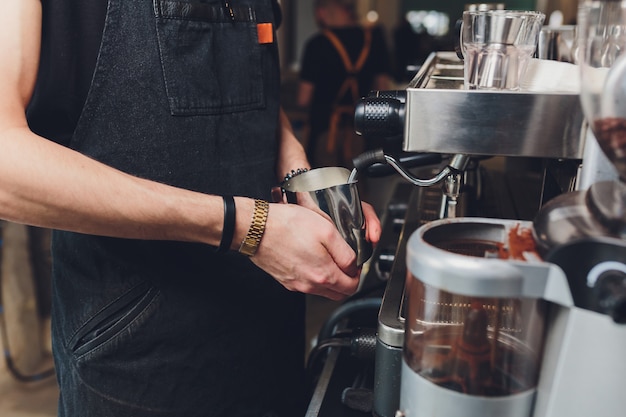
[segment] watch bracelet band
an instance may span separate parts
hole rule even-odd
[[[258,249],[259,245],[264,233],[269,210],[269,204],[267,201],[255,199],[254,211],[250,227],[239,249],[239,252],[250,257],[255,255]]]

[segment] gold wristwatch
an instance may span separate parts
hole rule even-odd
[[[255,255],[258,249],[261,240],[264,233],[269,210],[269,203],[266,201],[257,199],[255,202],[254,211],[251,225],[239,249],[239,252],[250,257]]]

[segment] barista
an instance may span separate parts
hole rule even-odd
[[[289,171],[310,166],[278,104],[279,74],[275,31],[281,19],[276,0],[193,1],[49,0],[3,0],[0,4],[0,164],[0,218],[53,229],[53,347],[60,391],[59,415],[100,417],[273,416],[297,416],[303,411],[302,369],[304,292],[339,300],[353,293],[359,284],[356,255],[330,222],[310,210],[295,205],[267,204],[271,187]],[[370,241],[377,242],[381,228],[370,206],[364,205]]]

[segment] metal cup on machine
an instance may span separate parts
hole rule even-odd
[[[318,213],[333,222],[344,239],[352,248],[357,255],[357,265],[361,267],[370,257],[373,250],[371,243],[366,240],[365,222],[356,180],[351,179],[351,171],[341,167],[324,167],[305,171],[286,179],[281,186],[282,195],[274,200],[290,203],[294,203],[308,208]]]
[[[553,27],[546,26],[542,28],[539,34],[538,43],[536,54],[537,58],[547,60],[551,60],[563,62],[575,63],[575,58],[574,54],[575,48],[576,26],[570,25],[565,26]]]

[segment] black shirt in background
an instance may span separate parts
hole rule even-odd
[[[310,134],[313,138],[328,128],[332,105],[347,75],[344,65],[337,51],[328,38],[319,32],[308,40],[305,46],[300,69],[300,79],[310,82],[314,85],[314,91],[310,107]],[[373,85],[376,76],[382,74],[391,75],[390,57],[381,27],[374,27],[372,34],[372,41],[370,53],[362,69],[357,76],[360,97],[367,96]],[[343,44],[353,63],[357,60],[362,50],[364,41],[364,32],[362,27],[358,26],[341,28],[332,28],[333,32]],[[353,98],[349,95],[343,98],[341,104],[352,104]]]

